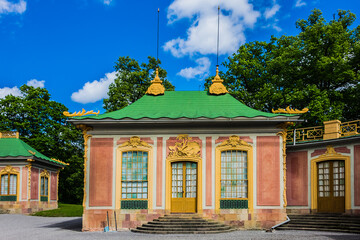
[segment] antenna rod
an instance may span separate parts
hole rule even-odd
[[[219,22],[220,10],[220,6],[218,6],[218,27],[217,31],[218,29],[217,34],[217,65],[218,67],[218,63],[219,51]]]
[[[158,7],[158,15],[157,30],[157,62],[156,64],[158,68],[159,63],[158,65],[159,57],[159,11],[160,11]]]

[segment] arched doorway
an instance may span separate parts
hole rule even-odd
[[[316,158],[311,160],[311,208],[313,212],[330,213],[341,213],[351,209],[351,187],[350,164],[350,157],[348,156],[337,153],[332,146],[327,146],[327,152]]]
[[[317,188],[318,199],[317,197],[318,205],[318,212],[322,212],[329,213],[327,212],[337,213],[341,213],[345,211],[345,160],[330,160],[328,161],[317,162],[318,190]]]
[[[197,162],[173,162],[171,165],[171,187],[172,185],[171,194],[171,212],[176,213],[196,213],[197,197]]]

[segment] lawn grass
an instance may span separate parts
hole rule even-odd
[[[34,216],[53,217],[81,217],[83,213],[83,207],[82,205],[70,204],[59,203],[57,209],[55,209],[44,211],[40,211],[33,214],[31,215]]]

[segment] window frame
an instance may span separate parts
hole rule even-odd
[[[234,135],[229,137],[229,140],[226,140],[219,144],[215,149],[215,209],[220,211],[220,200],[247,200],[248,204],[248,208],[249,210],[253,209],[253,147],[248,143],[242,140],[241,140],[239,136]],[[242,151],[247,152],[247,182],[248,180],[247,189],[247,198],[221,198],[221,153],[225,151]]]
[[[153,209],[152,203],[153,199],[153,193],[152,189],[153,181],[153,147],[147,143],[141,140],[140,137],[134,136],[127,141],[117,147],[116,154],[116,167],[115,174],[116,172],[115,181],[115,209],[121,209],[121,200],[128,201],[133,199],[123,199],[121,193],[122,195],[122,153],[132,151],[139,151],[148,152],[148,192],[147,199],[142,199],[140,200],[134,199],[134,201],[147,201],[147,209]]]
[[[14,196],[16,197],[16,201],[19,201],[19,180],[20,182],[19,175],[20,177],[19,171],[15,170],[12,166],[9,165],[0,171],[0,196]],[[8,175],[8,189],[7,194],[1,194],[1,179],[3,175]],[[15,175],[16,177],[16,194],[9,194],[10,192],[10,177],[11,175]]]
[[[50,200],[50,173],[45,169],[40,173],[39,180],[39,201],[44,202],[49,202]],[[47,179],[48,183],[47,190],[47,195],[41,195],[42,191],[41,179],[43,179],[41,178]],[[42,197],[43,198],[46,197],[47,199],[46,201],[42,201]],[[44,191],[45,189],[45,183],[44,185]]]

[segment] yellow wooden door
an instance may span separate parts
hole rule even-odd
[[[171,211],[175,213],[192,213],[196,212],[197,187],[197,164],[192,162],[177,162],[172,164],[172,190],[171,207]]]
[[[345,211],[345,165],[344,161],[327,161],[318,163],[318,212],[331,213],[341,213]]]

